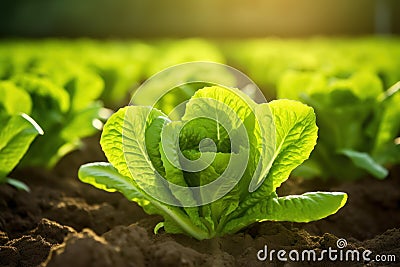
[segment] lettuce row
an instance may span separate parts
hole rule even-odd
[[[160,214],[165,220],[156,226],[155,231],[162,227],[169,233],[183,233],[200,240],[237,232],[241,229],[253,223],[267,220],[282,221],[307,222],[320,219],[335,213],[345,204],[348,195],[338,192],[316,192],[280,197],[276,195],[276,190],[289,176],[292,170],[308,158],[316,142],[318,129],[315,122],[315,116],[312,108],[296,101],[286,100],[278,100],[265,104],[257,104],[238,90],[215,86],[199,89],[187,103],[185,113],[180,121],[172,121],[162,111],[146,106],[129,106],[121,109],[109,118],[104,127],[100,143],[109,162],[91,163],[81,166],[78,175],[80,180],[103,190],[111,192],[118,191],[131,200],[137,202],[148,214]],[[179,205],[183,203],[195,203],[217,193],[231,182],[230,178],[239,174],[240,180],[233,184],[227,193],[215,201],[198,205]],[[229,174],[227,180],[213,191],[199,190],[198,195],[195,191],[185,190],[189,187],[204,186],[219,180],[226,170]],[[243,125],[249,141],[248,149],[241,143],[231,142],[236,133],[242,138],[238,129]],[[199,162],[195,167],[203,167],[196,171],[188,171],[187,166],[194,162]],[[243,170],[240,166],[244,153],[249,160]],[[230,160],[238,167],[228,171]],[[179,190],[174,189],[176,184],[183,187]],[[225,105],[216,105],[215,100]],[[213,145],[206,140],[212,140]],[[178,144],[172,140],[179,140]]]
[[[367,71],[378,76],[384,88],[388,88],[399,80],[400,57],[399,38],[374,37],[348,38],[314,38],[303,40],[290,40],[275,38],[263,38],[235,41],[223,44],[223,51],[231,65],[244,71],[263,91],[267,97],[275,98],[279,94],[278,83],[287,71],[300,71],[313,72],[329,76],[345,78],[352,74]]]
[[[10,50],[11,55],[0,54],[0,67],[8,72],[3,75],[0,87],[1,92],[5,91],[5,107],[10,112],[15,112],[10,109],[15,101],[19,102],[20,111],[30,115],[41,127],[45,133],[45,137],[34,140],[27,154],[21,161],[22,166],[38,166],[51,167],[55,165],[60,158],[81,145],[80,139],[94,134],[102,124],[99,120],[102,109],[102,103],[97,100],[101,95],[104,87],[104,83],[101,77],[86,67],[66,59],[61,61],[43,55],[39,55],[23,50],[20,54],[12,54],[19,51],[17,45]],[[13,95],[9,90],[12,86],[17,93]],[[98,123],[95,128],[94,123]]]
[[[346,77],[336,77],[314,72],[293,70],[285,73],[278,84],[278,98],[287,98],[301,101],[313,107],[317,115],[317,122],[320,128],[320,137],[317,145],[309,160],[296,170],[297,176],[331,178],[346,180],[356,179],[369,174],[379,179],[385,178],[388,174],[388,169],[391,165],[400,163],[400,145],[395,141],[400,135],[400,82],[384,92],[382,84],[378,76],[369,71],[360,71]]]

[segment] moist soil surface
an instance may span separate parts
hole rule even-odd
[[[30,187],[31,192],[24,192],[7,185],[0,185],[0,266],[72,266],[76,267],[129,266],[400,266],[400,172],[398,168],[384,181],[367,178],[355,182],[327,183],[315,181],[303,181],[295,178],[289,179],[279,191],[280,195],[300,193],[319,190],[340,191],[347,192],[349,196],[348,203],[336,214],[320,221],[306,224],[267,222],[255,224],[236,234],[210,240],[199,241],[183,235],[173,235],[160,231],[156,236],[153,232],[153,227],[163,218],[145,214],[139,206],[127,200],[120,193],[108,193],[82,183],[77,178],[77,170],[82,163],[105,160],[98,143],[98,136],[86,140],[83,149],[66,156],[53,170],[31,169],[17,170],[11,177],[18,177]],[[257,260],[257,253],[267,245],[268,253],[273,249],[289,251],[295,249],[300,252],[310,249],[315,250],[319,258],[321,251],[330,248],[337,249],[337,241],[340,237],[346,239],[347,245],[342,251],[357,249],[361,255],[363,251],[371,250],[370,261],[330,261],[326,255],[325,261],[279,261],[274,253],[272,260],[268,258],[264,261]],[[395,255],[397,262],[377,262],[374,255]]]

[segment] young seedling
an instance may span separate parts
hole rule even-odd
[[[154,108],[145,106],[129,106],[121,109],[111,116],[104,127],[100,143],[109,162],[90,163],[82,166],[79,171],[79,180],[109,192],[119,191],[130,200],[137,202],[149,214],[158,214],[164,217],[164,221],[156,225],[155,232],[162,227],[169,233],[183,233],[200,240],[231,234],[253,223],[267,220],[277,221],[307,222],[321,219],[337,212],[346,202],[347,194],[339,192],[311,192],[300,195],[277,197],[276,190],[289,176],[292,170],[308,158],[316,143],[318,130],[312,108],[299,102],[290,100],[279,100],[258,105],[240,90],[216,86],[211,86],[197,90],[187,103],[184,115],[180,120],[171,121],[166,114]]]

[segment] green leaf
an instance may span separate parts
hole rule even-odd
[[[296,195],[287,196],[283,197],[273,198],[271,207],[273,215],[262,220],[286,221],[301,222],[308,222],[322,219],[337,212],[340,208],[344,206],[347,200],[347,194],[340,192],[310,192],[298,196]]]
[[[277,88],[278,98],[281,99],[287,98],[293,100],[301,100],[302,95],[308,95],[314,92],[322,92],[326,90],[326,86],[327,80],[325,76],[319,73],[309,72],[304,72],[298,71],[290,70],[283,74],[278,83]]]
[[[84,109],[66,114],[61,114],[51,110],[46,114],[51,118],[45,123],[46,131],[46,138],[35,140],[27,156],[22,163],[29,166],[44,166],[51,169],[62,157],[81,146],[80,139],[95,134],[102,125],[102,122],[98,120],[99,115],[102,105],[100,102],[93,102]]]
[[[210,149],[214,149],[215,147],[218,152],[231,152],[231,144],[230,139],[226,130],[220,123],[216,121],[209,118],[203,117],[198,118],[194,118],[189,121],[185,121],[184,125],[182,125],[181,130],[179,137],[179,146],[182,151],[186,150],[190,150],[194,149],[199,150],[200,143],[205,139],[211,139],[216,146],[209,144],[214,147]],[[203,146],[207,143],[202,143]],[[202,148],[206,149],[206,147]]]
[[[2,106],[9,115],[15,115],[21,113],[31,114],[32,105],[32,101],[28,93],[18,87],[11,81],[0,81],[0,111]]]
[[[243,228],[255,222],[263,221],[267,220],[274,221],[308,222],[324,218],[337,212],[340,208],[344,206],[347,200],[347,194],[339,192],[310,192],[300,195],[294,195],[283,197],[277,197],[273,195],[272,197],[261,201],[249,209],[240,217],[232,220],[227,223],[223,230],[223,233],[234,233]]]
[[[214,190],[210,190],[209,188],[199,188],[199,198],[204,201],[205,199],[214,198],[216,200],[206,205],[202,205],[200,208],[201,213],[205,220],[207,220],[212,229],[221,222],[219,221],[227,216],[236,209],[239,203],[240,194],[238,185],[235,185],[228,193],[224,194],[224,186],[215,186]],[[218,153],[215,153],[213,162],[210,164],[206,164],[206,168],[199,172],[185,172],[186,179],[191,186],[204,186],[215,181],[216,180],[221,178],[230,163],[231,156],[233,162],[238,155],[228,153]],[[206,152],[200,153],[199,151],[193,150],[182,152],[187,159],[192,160],[200,159],[203,155],[207,156],[212,153]],[[224,196],[220,198],[221,194]]]
[[[226,88],[219,86],[214,86],[201,89],[197,91],[187,104],[185,113],[182,119],[186,124],[182,132],[183,144],[180,146],[189,149],[200,145],[200,142],[208,143],[207,139],[215,144],[216,151],[212,151],[210,143],[206,149],[214,152],[231,153],[226,159],[226,168],[217,180],[213,181],[214,186],[219,184],[218,189],[204,189],[201,197],[204,204],[204,199],[215,199],[216,195],[222,197],[224,192],[229,194],[223,197],[230,197],[230,192],[238,182],[239,193],[235,192],[239,197],[247,194],[250,181],[259,161],[260,154],[253,154],[261,145],[261,141],[251,136],[257,127],[260,128],[256,120],[250,125],[248,118],[251,116],[255,117],[255,113],[256,103],[242,92],[237,89]],[[207,166],[210,161],[202,157],[207,155],[211,157],[212,153],[202,153],[201,158],[195,161],[199,167],[205,162]],[[249,164],[255,168],[248,168]]]
[[[348,86],[355,95],[361,99],[375,99],[383,92],[383,88],[382,83],[377,74],[373,73],[369,71],[358,71],[352,75],[349,79]]]
[[[208,86],[212,86],[212,83],[198,82],[192,82],[183,84],[176,87],[172,89],[168,90],[168,92],[164,94],[160,98],[156,99],[160,94],[157,87],[161,89],[165,90],[165,84],[161,81],[150,87],[153,89],[151,95],[147,93],[142,96],[136,96],[137,98],[136,102],[146,102],[150,100],[157,101],[153,106],[166,114],[173,120],[177,120],[181,119],[184,113],[184,109],[185,105],[181,105],[181,109],[177,108],[180,104],[184,104],[184,102],[190,99],[194,95],[196,91],[200,89]],[[148,92],[146,89],[144,92]]]
[[[38,116],[37,120],[40,121],[40,117],[46,112],[45,108],[51,109],[55,109],[61,112],[67,112],[70,106],[70,98],[68,94],[62,87],[58,86],[49,80],[44,78],[40,78],[34,75],[29,74],[25,74],[14,77],[13,81],[14,81],[16,85],[28,92],[31,96],[33,100],[34,104],[34,109],[38,111],[44,109],[44,113],[34,113]],[[39,105],[39,100],[41,104]]]
[[[198,90],[186,105],[186,112],[182,119],[185,121],[193,122],[198,127],[186,127],[192,130],[195,134],[185,133],[184,138],[211,138],[217,146],[217,150],[223,152],[227,151],[227,146],[231,146],[229,152],[234,153],[238,153],[242,159],[242,162],[238,161],[237,169],[243,170],[245,174],[243,177],[236,179],[234,175],[232,180],[239,180],[240,195],[243,197],[248,194],[247,189],[251,181],[251,189],[254,190],[262,181],[261,173],[267,174],[271,165],[271,152],[274,148],[274,142],[264,142],[263,135],[270,132],[268,128],[273,124],[267,118],[269,109],[265,108],[264,113],[257,111],[258,106],[250,97],[237,89],[227,88],[219,86],[213,86]],[[198,145],[199,139],[194,142],[186,142],[186,143]],[[261,157],[269,158],[264,162],[260,162]],[[205,126],[216,129],[214,130],[208,130]],[[242,173],[237,173],[236,176],[242,176]],[[210,125],[210,121],[214,121],[214,125]],[[203,127],[207,133],[203,133]],[[204,118],[209,120],[207,123]]]
[[[71,76],[69,82],[64,86],[70,97],[71,101],[71,105],[70,110],[74,111],[78,111],[83,109],[87,109],[88,105],[89,105],[94,101],[99,98],[103,91],[104,83],[100,76],[92,71],[88,69],[80,67],[74,66],[74,70],[70,70],[71,74],[68,74]]]
[[[20,190],[23,190],[27,192],[30,192],[30,190],[28,186],[24,183],[18,180],[11,178],[6,178],[6,183],[7,183],[11,185]]]
[[[132,183],[130,178],[122,175],[109,163],[102,162],[93,163],[85,164],[81,166],[78,172],[78,176],[81,181],[92,185],[97,188],[110,192],[120,191],[128,200],[134,201],[143,206],[149,205],[149,201],[146,201],[146,196],[135,187]]]
[[[98,102],[94,102],[85,109],[63,116],[63,123],[53,122],[47,125],[46,134],[46,138],[35,140],[23,161],[22,164],[30,166],[44,166],[48,168],[52,167],[64,156],[82,145],[80,139],[92,135],[98,131],[95,127],[102,127],[102,122],[97,119],[102,105]]]
[[[67,117],[63,127],[60,132],[60,137],[67,142],[70,141],[76,142],[78,140],[82,138],[90,136],[94,134],[99,130],[94,127],[95,122],[99,117],[99,113],[102,108],[102,104],[99,102],[93,102],[85,108],[79,111],[74,112],[74,113]]]
[[[297,101],[283,100],[277,100],[269,103],[274,119],[276,132],[276,142],[275,159],[271,169],[270,180],[273,180],[273,191],[288,179],[289,175],[293,169],[305,161],[309,157],[311,152],[316,144],[318,129],[315,122],[316,118],[312,108]]]
[[[200,117],[195,115],[198,110],[203,114],[210,114],[210,118],[217,118],[217,115],[224,111],[228,113],[236,112],[235,117],[237,117],[243,121],[252,113],[252,108],[255,108],[256,104],[251,98],[239,90],[234,88],[227,88],[219,86],[213,86],[209,87],[206,87],[196,92],[187,104],[185,115],[181,120],[188,121],[194,118]],[[206,106],[202,106],[202,104],[206,104]]]
[[[184,207],[184,209],[194,224],[200,227],[203,227],[199,215],[197,207],[198,202],[197,202],[184,178],[181,165],[179,159],[179,154],[177,153],[179,150],[179,137],[181,126],[180,122],[170,122],[162,128],[159,151],[161,160],[165,169],[165,179],[170,182],[169,187],[173,196],[178,200],[180,205]],[[176,184],[179,187],[175,187]]]
[[[201,118],[206,118],[208,122],[198,121],[197,125],[208,126],[212,120],[215,124],[215,130],[211,132],[211,136],[218,141],[215,143],[225,142],[224,139],[229,138],[231,146],[231,152],[238,153],[240,145],[247,148],[249,147],[248,136],[244,123],[245,119],[253,112],[252,109],[256,104],[248,97],[238,90],[233,90],[226,88],[215,86],[211,87],[207,87],[197,91],[193,97],[189,101],[186,105],[186,110],[184,116],[182,117],[182,121],[187,122]],[[225,130],[228,135],[226,137]],[[206,137],[210,137],[208,133]],[[186,133],[184,137],[188,136]]]
[[[400,132],[400,118],[399,120],[400,112],[400,82],[398,82],[385,92],[384,97],[379,106],[380,111],[382,115],[379,119],[378,129],[375,135],[374,145],[372,155],[376,155],[385,154],[381,152],[387,149],[387,145],[392,146],[394,145],[394,139],[399,136]]]
[[[164,227],[164,222],[159,222],[154,228],[153,232],[155,233],[153,234],[158,234],[158,231],[162,228]]]
[[[365,170],[376,178],[383,179],[388,175],[388,170],[387,170],[376,162],[374,160],[370,155],[364,152],[352,151],[354,150],[347,149],[343,149],[337,153],[342,154],[350,158],[353,163],[358,167]]]
[[[163,165],[163,161],[161,159],[160,143],[161,139],[161,133],[165,124],[169,122],[168,118],[162,117],[158,117],[151,122],[145,133],[145,138],[146,150],[153,165],[160,174],[164,177],[165,175],[165,169]]]
[[[272,166],[269,171],[264,181],[258,189],[247,196],[240,204],[238,208],[231,216],[234,217],[239,216],[245,210],[272,193],[285,181],[287,180],[291,172],[308,158],[316,143],[318,129],[315,123],[315,115],[312,108],[297,101],[289,100],[276,100],[268,104],[272,112],[276,131],[275,135],[276,141],[276,148],[274,153]]]
[[[131,184],[146,195],[148,199],[152,199],[151,202],[158,209],[144,209],[149,213],[161,214],[170,219],[166,220],[164,223],[165,230],[172,226],[174,220],[182,233],[188,233],[200,239],[204,239],[209,234],[202,229],[197,227],[195,223],[190,223],[189,217],[179,208],[163,203],[159,199],[172,203],[176,203],[176,200],[168,189],[168,187],[161,176],[154,167],[146,150],[145,136],[146,130],[157,118],[165,116],[164,114],[157,110],[146,107],[131,106],[119,110],[111,116],[104,127],[102,137],[100,142],[103,150],[107,158],[120,174],[129,178]],[[128,166],[127,162],[131,162],[133,164]]]
[[[251,148],[251,152],[248,169],[253,176],[249,186],[249,192],[254,192],[265,180],[270,170],[275,159],[277,146],[276,145],[276,125],[269,105],[265,103],[257,106],[255,110],[255,120],[252,124],[252,127],[247,127],[248,129],[252,129],[252,131],[248,130],[250,138]],[[252,115],[247,118],[253,117]]]
[[[83,182],[88,183],[100,189],[110,192],[120,191],[127,199],[137,202],[149,214],[161,214],[165,219],[164,225],[165,229],[174,229],[174,233],[188,233],[199,239],[207,238],[208,234],[199,229],[191,224],[189,219],[176,207],[169,206],[161,203],[153,199],[138,189],[134,184],[131,179],[120,174],[111,164],[99,162],[100,163],[94,163],[86,164],[81,166],[78,173],[79,179]]]
[[[126,107],[119,110],[110,117],[107,122],[104,126],[100,142],[102,148],[108,160],[118,171],[122,176],[130,177],[130,173],[124,157],[124,153],[122,137],[122,131],[124,124],[125,113],[129,107]]]
[[[1,118],[2,124],[2,128],[0,128],[0,177],[5,177],[8,173],[12,171],[24,155],[28,149],[31,143],[38,134],[43,134],[43,132],[39,125],[31,118],[25,114],[20,115],[16,115],[6,118]]]
[[[179,135],[181,127],[181,122],[171,122],[163,127],[161,134],[159,151],[161,160],[165,169],[166,176],[165,177],[167,181],[173,183],[169,186],[178,185],[179,187],[170,188],[172,193],[179,202],[179,204],[187,204],[184,206],[196,206],[197,203],[194,198],[191,191],[188,190],[188,186],[184,178],[180,162],[179,151]]]
[[[110,163],[123,175],[131,178],[138,187],[148,191],[146,192],[155,197],[159,197],[172,202],[177,202],[173,198],[161,175],[157,171],[153,165],[147,152],[145,140],[145,133],[148,126],[159,116],[165,116],[162,112],[148,107],[131,106],[127,108],[121,109],[111,117],[105,125],[100,143],[105,154]],[[134,162],[134,164],[127,164],[127,162]],[[140,166],[138,169],[136,166]]]

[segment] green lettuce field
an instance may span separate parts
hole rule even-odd
[[[256,255],[267,244],[275,249],[293,248],[320,251],[328,247],[336,247],[340,238],[346,239],[346,249],[371,250],[371,261],[341,262],[346,266],[378,266],[376,255],[387,256],[386,266],[400,262],[398,246],[400,235],[400,39],[393,37],[211,40],[205,39],[119,40],[65,39],[4,39],[0,41],[0,266],[266,266]],[[170,81],[148,84],[142,100],[158,99],[155,106],[127,106],[139,87],[154,75],[172,66],[192,61],[211,62],[229,65],[245,74],[258,86],[268,103],[261,103],[243,88],[234,89],[227,84],[212,84],[193,80],[192,73],[182,73],[181,84],[159,99],[159,93]],[[226,172],[229,178],[213,192],[186,190],[214,182]],[[186,159],[196,162],[209,165],[195,171],[185,169]],[[206,74],[229,84],[230,77],[222,71]],[[183,115],[177,120],[171,115],[174,108],[185,102]],[[158,176],[182,188],[175,192],[171,186],[157,180]],[[309,261],[292,264],[315,266],[315,262]],[[218,191],[228,187],[228,191],[219,197]],[[206,199],[217,196],[218,200],[206,203]],[[324,266],[337,265],[325,259]],[[243,152],[248,158],[243,168]],[[162,201],[158,197],[168,198],[172,202]],[[216,107],[213,100],[224,104]],[[238,182],[230,185],[236,175]],[[283,264],[275,260],[269,264]]]

